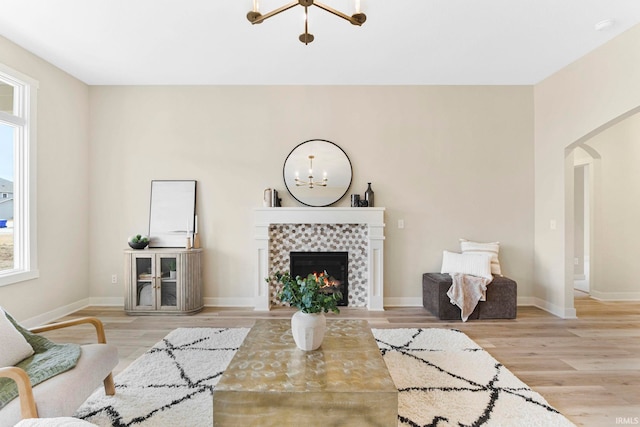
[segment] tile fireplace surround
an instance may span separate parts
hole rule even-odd
[[[366,227],[365,239],[367,248],[366,255],[366,262],[363,268],[364,276],[364,299],[367,309],[373,311],[384,311],[383,305],[384,283],[383,267],[384,253],[383,249],[384,235],[384,208],[325,207],[319,208],[308,207],[255,208],[255,240],[257,267],[255,302],[255,310],[268,311],[271,307],[271,294],[269,285],[264,279],[270,275],[271,261],[269,255],[271,242],[270,229],[272,225],[283,224],[306,226],[312,224],[311,230],[318,230],[313,225],[322,224],[329,225],[352,224]],[[291,248],[291,250],[300,250],[300,248]],[[353,269],[350,264],[349,270]]]

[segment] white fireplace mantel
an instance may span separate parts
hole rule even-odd
[[[366,224],[368,228],[367,308],[373,311],[384,311],[383,302],[384,281],[383,268],[384,253],[383,249],[384,235],[384,214],[385,208],[322,207],[318,208],[306,207],[278,207],[274,208],[255,208],[255,243],[257,251],[257,282],[255,298],[255,310],[268,311],[270,307],[269,285],[265,280],[269,275],[269,225],[274,224]]]

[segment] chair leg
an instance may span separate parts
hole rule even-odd
[[[105,392],[106,395],[114,395],[115,393],[115,387],[113,377],[111,372],[104,380],[104,384]]]

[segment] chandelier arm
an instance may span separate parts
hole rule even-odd
[[[314,5],[330,13],[343,19],[348,21],[354,25],[362,26],[362,23],[347,15],[339,11],[321,3],[314,1],[313,4]]]
[[[304,6],[305,18],[304,23],[304,27],[305,45],[309,44],[308,43],[308,34],[309,36],[308,27],[308,6]]]
[[[253,20],[252,24],[257,24],[262,22],[267,19],[287,10],[298,5],[298,1],[293,1],[295,2],[290,3],[272,11],[262,15],[254,21]]]

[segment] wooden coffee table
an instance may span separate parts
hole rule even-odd
[[[327,333],[319,350],[307,352],[298,349],[293,341],[289,320],[257,320],[214,390],[213,399],[213,414],[214,426],[384,426],[397,426],[398,393],[366,321],[354,320],[327,320]]]

